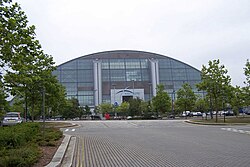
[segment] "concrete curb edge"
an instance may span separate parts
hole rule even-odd
[[[60,166],[62,162],[68,146],[71,138],[71,135],[64,134],[65,137],[64,138],[61,144],[57,150],[50,163],[44,167],[58,167]]]

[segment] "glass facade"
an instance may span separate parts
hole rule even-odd
[[[101,97],[98,98],[102,100],[98,103],[115,101],[123,96],[122,90],[128,89],[136,95],[136,93],[145,100],[149,100],[153,97],[154,93],[153,89],[156,84],[162,84],[165,86],[165,90],[170,94],[175,91],[176,91],[181,87],[183,83],[189,83],[197,94],[198,93],[195,87],[195,85],[201,81],[200,71],[180,61],[164,56],[152,53],[136,51],[111,51],[109,52],[102,52],[81,57],[67,62],[58,66],[56,71],[52,73],[57,76],[57,78],[61,84],[65,86],[68,98],[76,97],[78,99],[81,106],[88,105],[92,107],[97,105],[95,100],[99,96],[96,91],[101,92]],[[96,72],[98,67],[93,64],[100,63],[100,71]],[[157,60],[156,65],[152,64],[151,59]],[[116,90],[121,92],[121,94],[117,95]],[[101,85],[101,89],[97,87],[94,85]],[[154,70],[157,66],[158,70]],[[159,75],[159,78],[154,78]]]

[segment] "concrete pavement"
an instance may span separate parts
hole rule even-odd
[[[234,133],[230,133],[229,128],[224,128],[220,126],[197,126],[174,121],[102,121],[97,122],[80,122],[79,129],[64,129],[64,132],[71,135],[66,136],[62,144],[62,150],[65,152],[56,154],[52,162],[51,166],[80,166],[90,167],[103,166],[125,167],[138,166],[212,166],[247,166],[250,162],[247,157],[250,152],[246,147],[249,140],[246,141],[248,135],[244,134],[238,135]]]

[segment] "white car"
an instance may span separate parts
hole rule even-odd
[[[6,126],[15,125],[23,122],[22,118],[21,117],[19,112],[8,112],[4,117],[2,122],[2,126]]]

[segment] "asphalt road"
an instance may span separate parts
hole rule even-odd
[[[207,167],[250,167],[250,126],[209,126],[188,124],[180,120],[159,120],[135,121],[129,120],[127,121],[73,121],[80,126],[63,129],[64,133],[72,135],[77,137],[74,166],[93,167],[159,167],[163,166]]]

